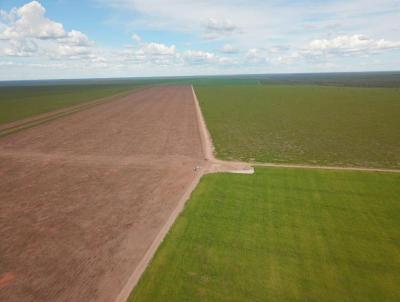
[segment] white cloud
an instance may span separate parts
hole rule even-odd
[[[307,0],[293,2],[288,6],[287,1],[235,0],[171,0],[166,4],[166,0],[93,0],[116,9],[109,9],[109,19],[117,20],[122,34],[128,31],[142,33],[143,37],[136,34],[132,35],[129,47],[100,48],[82,32],[69,28],[50,17],[39,0],[7,11],[0,11],[0,59],[15,60],[22,63],[38,62],[44,66],[48,63],[58,63],[77,70],[75,74],[107,64],[108,68],[104,72],[108,74],[112,69],[129,70],[126,75],[156,74],[161,70],[168,74],[190,71],[221,73],[229,70],[233,73],[247,72],[298,71],[312,71],[315,66],[334,66],[338,69],[344,66],[360,66],[364,62],[372,62],[372,55],[391,68],[399,67],[398,55],[400,48],[398,35],[400,4],[399,0],[381,0],[377,6],[377,0],[341,0],[313,3]],[[147,42],[145,36],[153,30],[166,35],[162,41]],[[129,10],[134,14],[134,19],[129,14]],[[353,34],[360,32],[366,35]],[[200,38],[211,39],[205,41]]]
[[[138,39],[134,39],[136,43],[133,45],[127,46],[124,51],[115,53],[114,56],[115,61],[121,61],[127,64],[152,66],[156,67],[161,66],[168,66],[172,65],[176,67],[192,66],[223,65],[236,64],[235,60],[231,58],[223,57],[217,55],[211,52],[200,50],[194,50],[178,51],[175,45],[167,45],[162,43],[152,42],[144,42],[141,38],[139,43]]]
[[[141,45],[141,49],[146,53],[150,55],[161,56],[172,56],[176,54],[176,46],[174,45],[167,46],[167,45],[160,43],[150,42],[152,43],[145,43]]]
[[[151,64],[170,65],[177,62],[179,56],[176,50],[176,45],[166,45],[161,43],[151,42],[139,42],[139,44],[135,46],[129,46],[120,54],[123,61],[132,63],[137,64]],[[118,57],[118,54],[115,55]]]
[[[268,60],[267,54],[262,50],[258,48],[251,48],[246,52],[245,59],[246,60],[249,62],[254,63],[258,63],[267,62]]]
[[[91,54],[91,50],[86,47],[79,46],[63,45],[59,45],[58,47],[53,50],[52,54],[54,57],[52,58],[64,58],[77,59],[79,58],[86,57]]]
[[[303,55],[301,53],[297,52],[293,52],[289,53],[286,53],[280,54],[276,56],[272,57],[271,55],[270,60],[270,62],[277,65],[282,65],[295,64],[299,61],[303,59]]]
[[[231,20],[227,19],[222,19],[208,18],[204,24],[205,32],[203,36],[204,38],[209,39],[216,39],[221,37],[225,37],[232,34],[237,31],[238,31],[238,26],[234,24]]]
[[[184,52],[183,52],[182,56],[184,60],[184,62],[188,65],[197,65],[204,66],[208,65],[213,66],[229,65],[233,65],[238,64],[236,60],[232,58],[224,57],[219,56],[213,53],[199,50],[189,50]]]
[[[3,12],[2,15],[4,20],[10,24],[1,34],[1,39],[11,39],[29,37],[27,38],[49,39],[62,38],[66,36],[66,33],[62,24],[53,21],[45,17],[44,15],[46,11],[44,7],[37,1],[33,1],[17,9],[10,10],[10,13]]]
[[[53,59],[84,59],[96,57],[95,51],[91,47],[95,44],[86,35],[81,32],[76,30],[66,31],[63,25],[50,19],[45,16],[46,10],[38,1],[33,1],[18,8],[12,8],[9,12],[1,11],[0,32],[0,55],[4,56],[31,57],[35,56]]]
[[[131,38],[132,38],[132,40],[136,43],[140,43],[141,41],[141,37],[137,34],[133,34]]]
[[[188,50],[183,53],[183,56],[186,62],[190,64],[209,64],[217,61],[217,56],[214,54],[209,52],[198,50]]]
[[[0,55],[6,56],[21,57],[27,57],[31,56],[37,52],[38,51],[38,47],[36,43],[32,40],[22,40],[16,39],[8,42],[5,46],[0,49]]]
[[[186,0],[169,0],[167,6],[165,0],[95,0],[105,5],[111,6],[117,18],[119,9],[125,12],[131,10],[135,12],[135,20],[129,20],[129,25],[136,29],[144,29],[148,30],[155,29],[190,33],[197,37],[203,37],[207,39],[222,39],[229,35],[230,41],[242,49],[253,47],[269,47],[273,43],[289,44],[293,47],[302,47],[306,41],[314,39],[316,34],[323,35],[328,32],[333,32],[337,34],[348,34],[357,30],[361,30],[369,35],[380,37],[390,40],[396,40],[400,23],[398,16],[400,11],[400,2],[396,0],[381,0],[377,6],[377,0],[340,0],[316,2],[307,0],[290,2],[280,0],[272,1],[250,0]],[[221,34],[221,30],[225,30],[225,34]]]
[[[239,49],[236,47],[230,44],[224,44],[221,50],[221,52],[228,54],[234,54],[239,52]]]
[[[0,9],[0,19],[3,20],[5,21],[3,22],[13,22],[15,19],[17,15],[17,7],[16,9],[15,7],[11,9],[10,12],[5,11]]]
[[[174,31],[195,34],[206,39],[213,39],[224,38],[224,36],[242,36],[235,34],[246,32],[251,34],[258,30],[265,28],[265,25],[269,23],[271,18],[265,18],[265,6],[260,2],[254,1],[234,0],[230,1],[222,0],[205,0],[203,1],[191,0],[184,1],[180,0],[171,0],[166,4],[165,0],[97,0],[99,3],[116,9],[114,12],[131,10],[137,13],[134,20],[129,20],[129,25],[136,30],[140,29],[151,30],[153,29]]]
[[[364,35],[358,34],[352,35],[343,35],[330,39],[319,39],[311,41],[306,49],[311,53],[320,54],[328,53],[345,54],[352,54],[369,53],[378,52],[391,49],[400,49],[400,41],[394,42],[383,39],[377,40],[372,39]]]
[[[240,63],[236,58],[228,57],[217,57],[218,61],[218,64],[224,66],[228,66],[232,67],[238,65]]]
[[[236,30],[237,30],[237,26],[233,24],[230,20],[227,19],[219,20],[212,18],[208,18],[208,19],[205,23],[205,27],[207,31],[217,32],[224,33],[230,33]]]
[[[70,45],[75,46],[90,46],[94,45],[94,42],[89,39],[86,35],[79,31],[73,30],[71,30],[64,38],[60,39],[59,38],[60,42]]]
[[[203,38],[209,40],[217,39],[220,38],[224,38],[231,35],[239,30],[238,28],[239,27],[234,24],[228,19],[221,19],[221,20],[213,18],[208,18],[204,24],[204,28],[205,32],[203,34]]]

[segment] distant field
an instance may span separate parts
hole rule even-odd
[[[356,88],[313,86],[272,85],[243,85],[239,86],[196,86],[196,91],[219,158],[280,163],[295,163],[348,166],[383,167],[400,168],[400,89],[378,88]]]
[[[259,81],[260,84],[281,84],[323,85],[336,86],[359,87],[383,87],[400,88],[400,72],[396,71],[391,72],[359,72],[337,73],[325,73],[293,74],[285,74],[263,75],[259,76],[260,80]]]
[[[341,172],[275,168],[271,169],[257,169],[254,176],[242,175],[216,174],[204,177],[192,196],[185,209],[162,244],[131,297],[130,302],[183,301],[333,301],[400,301],[400,287],[400,175],[362,172]]]
[[[179,77],[173,78],[111,79],[61,80],[0,82],[0,124],[7,123],[55,110],[109,96],[144,85],[189,85],[194,84],[202,86],[207,85],[215,86],[218,85],[244,85],[255,84],[258,82],[252,78],[242,77],[222,77]]]
[[[209,86],[224,85],[254,85],[258,84],[258,80],[253,78],[249,76],[216,76],[212,77],[202,77],[194,78],[180,79],[176,81],[175,82],[175,83],[180,84],[184,84],[200,86],[207,85],[205,86],[211,85]]]
[[[109,96],[132,89],[136,86],[132,85],[78,85],[62,85],[40,86],[6,87],[0,87],[0,124],[7,123],[39,114],[90,101],[100,98]]]

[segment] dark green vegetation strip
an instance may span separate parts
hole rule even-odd
[[[40,114],[90,101],[109,96],[133,89],[136,86],[131,84],[129,85],[67,85],[35,86],[11,87],[0,87],[0,124],[8,123]]]
[[[226,159],[249,160],[261,162],[314,164],[323,165],[400,168],[400,89],[378,88],[359,88],[308,86],[269,86],[257,85],[245,86],[196,86],[196,91],[219,158]]]
[[[223,301],[364,301],[400,301],[400,175],[393,174],[272,168],[268,169],[257,169],[254,176],[242,175],[218,174],[205,176],[193,194],[184,211],[177,220],[131,297],[130,301],[140,302]]]
[[[280,74],[260,76],[259,84],[273,84],[316,85],[344,86],[351,87],[383,87],[400,88],[400,72],[396,71],[391,72],[370,72],[336,73],[320,73],[298,74]]]

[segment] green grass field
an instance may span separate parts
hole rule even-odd
[[[400,89],[384,88],[359,88],[281,85],[242,85],[240,86],[196,86],[196,91],[219,158],[263,162],[317,164],[323,165],[354,166],[400,168]]]
[[[271,168],[267,169],[257,169],[255,176],[219,174],[205,176],[193,194],[184,211],[179,217],[131,296],[130,301],[140,302],[237,301],[363,301],[400,301],[400,174]]]
[[[132,89],[136,86],[130,84],[128,85],[62,85],[40,86],[10,87],[0,87],[0,124],[12,122],[18,120],[39,114],[94,100],[100,98],[109,96]]]

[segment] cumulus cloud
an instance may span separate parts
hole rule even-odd
[[[238,48],[230,44],[224,44],[222,48],[221,47],[221,52],[228,54],[234,54],[239,52]]]
[[[53,58],[63,58],[78,59],[84,57],[86,57],[91,54],[91,50],[85,47],[68,45],[59,45],[58,47],[54,49],[53,54]]]
[[[62,24],[53,21],[45,17],[46,10],[38,1],[33,1],[17,9],[13,9],[8,13],[3,11],[1,14],[4,20],[10,24],[1,34],[1,39],[12,39],[24,37],[43,39],[52,39],[65,37],[66,33]]]
[[[303,55],[300,53],[295,51],[295,52],[286,53],[280,54],[276,56],[271,56],[269,60],[272,64],[281,65],[283,65],[294,64],[303,59]]]
[[[214,18],[208,18],[204,24],[205,32],[203,36],[203,37],[207,39],[215,39],[229,35],[230,35],[235,32],[238,31],[238,27],[231,21],[228,19],[223,19],[219,20]]]
[[[205,27],[207,31],[217,32],[224,33],[230,33],[236,30],[237,28],[237,26],[233,24],[230,20],[226,19],[222,20],[218,20],[213,18],[209,18],[205,23]]]
[[[140,39],[140,41],[135,43],[136,45],[127,46],[123,52],[116,56],[122,58],[122,61],[129,64],[142,65],[148,65],[167,66],[171,65],[178,66],[187,66],[210,65],[210,64],[219,65],[233,64],[235,60],[228,58],[219,56],[213,53],[201,50],[194,50],[178,51],[175,45],[167,45],[162,43],[152,42],[145,42]]]
[[[110,18],[118,20],[121,27],[133,29],[144,36],[132,34],[129,47],[100,48],[82,32],[69,28],[49,16],[40,1],[26,0],[28,4],[5,11],[0,11],[0,56],[7,57],[4,61],[13,60],[22,64],[28,62],[44,62],[64,64],[70,68],[75,67],[83,71],[83,66],[108,64],[107,74],[115,67],[131,69],[125,75],[134,75],[143,71],[155,74],[160,70],[165,70],[165,74],[176,73],[187,70],[194,71],[205,70],[213,72],[223,72],[229,70],[235,72],[261,72],[282,71],[282,66],[293,72],[293,65],[308,70],[317,65],[334,66],[329,63],[334,62],[339,66],[348,66],[350,61],[358,61],[358,65],[362,63],[364,57],[374,54],[381,54],[379,58],[386,58],[389,67],[397,65],[393,60],[398,53],[388,51],[400,49],[397,33],[399,0],[384,0],[377,9],[376,0],[332,1],[328,3],[316,3],[311,10],[302,0],[287,9],[282,1],[272,1],[216,0],[170,0],[166,6],[164,0],[93,0],[116,9],[110,10]],[[155,30],[167,34],[173,33],[170,41],[161,43],[157,41],[147,42],[145,34]],[[362,28],[367,35],[357,35],[350,32],[356,28]],[[127,17],[130,8],[134,12],[135,18]],[[214,41],[199,41],[200,37]],[[32,57],[27,59],[19,59],[19,57]]]
[[[131,38],[132,38],[132,40],[136,43],[140,43],[141,41],[141,37],[137,34],[133,34]]]
[[[273,64],[282,66],[302,62],[314,67],[319,68],[323,66],[326,68],[335,66],[339,66],[332,61],[338,62],[345,57],[355,57],[359,59],[393,50],[400,50],[400,41],[391,41],[383,39],[374,39],[365,35],[357,34],[352,35],[341,35],[327,39],[318,39],[312,40],[303,47],[295,48],[297,49],[286,48],[282,48],[279,52],[275,51],[269,50],[269,61]]]
[[[15,57],[27,57],[31,56],[37,52],[38,51],[38,47],[36,43],[34,41],[30,40],[21,40],[15,39],[17,40],[12,40],[0,50],[0,55],[10,56]]]
[[[59,40],[63,43],[74,46],[82,46],[80,47],[86,46],[90,46],[94,45],[94,42],[89,39],[86,35],[79,31],[73,30],[69,31],[66,36]]]
[[[396,47],[389,41],[397,41],[397,28],[399,24],[398,14],[400,7],[399,0],[381,0],[378,7],[375,0],[356,0],[352,1],[340,0],[314,3],[311,7],[307,1],[297,1],[291,5],[289,10],[285,1],[204,0],[200,1],[194,0],[170,0],[166,6],[164,0],[95,0],[112,8],[115,15],[124,18],[124,14],[118,14],[122,11],[132,10],[135,14],[135,20],[129,20],[129,24],[137,30],[149,31],[155,29],[168,32],[185,32],[189,37],[187,42],[193,44],[198,43],[198,37],[214,40],[218,39],[224,43],[228,41],[242,50],[249,48],[259,49],[258,51],[240,52],[235,57],[246,66],[252,62],[268,62],[276,64],[295,64],[299,62],[311,65],[307,68],[303,65],[300,68],[310,71],[314,62],[326,59],[330,56],[359,55],[357,60],[362,61],[365,54],[383,52]],[[322,36],[318,40],[333,40],[338,34],[351,36],[354,28],[362,28],[365,33],[372,37],[385,38],[380,46],[375,46],[375,51],[352,51],[345,48],[336,50],[327,48],[322,50],[314,45],[310,46],[306,41],[313,41],[317,35]],[[211,47],[218,50],[218,54],[231,54],[229,49],[212,41],[213,45],[207,45],[203,40],[201,44],[206,46],[202,52],[207,52]],[[279,49],[275,51],[271,49],[276,42],[286,45],[291,49]],[[391,61],[387,55],[386,63]],[[345,66],[350,65],[346,60]]]
[[[152,42],[142,42],[138,35],[134,35],[133,38],[137,45],[133,46],[129,46],[123,51],[121,55],[123,61],[138,64],[153,64],[168,65],[176,63],[178,56],[175,45],[168,45],[160,43]]]
[[[46,17],[46,9],[37,1],[33,1],[18,8],[12,8],[9,12],[1,11],[0,15],[1,19],[0,24],[0,55],[7,56],[25,57],[32,56],[42,56],[54,59],[67,58],[73,59],[86,58],[89,56],[95,56],[91,47],[95,44],[86,35],[81,32],[76,30],[66,31],[63,25]]]
[[[160,43],[150,42],[152,43],[145,43],[141,45],[141,50],[142,50],[146,53],[151,55],[162,56],[172,56],[176,54],[176,46],[174,45],[167,46],[167,45]]]
[[[214,54],[209,52],[198,50],[188,50],[183,53],[183,56],[186,61],[191,64],[208,64],[216,61],[218,57]]]
[[[258,48],[252,48],[247,51],[245,56],[245,60],[251,63],[259,63],[266,62],[268,58],[266,52]]]
[[[217,55],[211,52],[200,50],[193,50],[179,51],[175,45],[167,45],[162,43],[152,42],[147,42],[137,38],[139,36],[135,34],[132,37],[136,44],[127,46],[123,52],[115,56],[121,58],[123,62],[130,64],[141,65],[148,65],[167,66],[171,65],[178,66],[188,66],[211,65],[211,64],[218,65],[234,64],[235,60]]]
[[[330,39],[319,39],[311,41],[306,49],[311,53],[321,54],[325,53],[348,54],[352,54],[369,53],[378,52],[391,49],[400,49],[400,41],[396,42],[388,41],[384,39],[376,40],[370,38],[364,35],[356,34],[352,35],[343,35]]]
[[[214,66],[223,65],[233,65],[238,63],[233,59],[231,58],[223,57],[219,56],[213,53],[199,50],[189,50],[184,52],[182,56],[184,60],[185,63],[189,65],[216,65]]]

